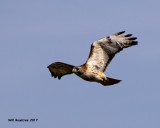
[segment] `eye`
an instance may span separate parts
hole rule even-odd
[[[79,71],[79,68],[76,68],[77,71]]]
[[[76,68],[77,72],[78,75],[82,75],[83,74],[82,71],[81,72],[79,68]]]

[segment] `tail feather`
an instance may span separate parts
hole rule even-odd
[[[122,81],[122,80],[115,79],[113,78],[107,77],[107,81],[105,82],[101,82],[102,85],[107,86],[113,85],[118,83]]]

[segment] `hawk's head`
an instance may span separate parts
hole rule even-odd
[[[83,66],[75,66],[72,71],[74,73],[79,76],[80,74],[81,76],[84,72]]]

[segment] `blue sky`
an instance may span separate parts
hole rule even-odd
[[[62,128],[66,127],[73,128],[95,128],[99,127],[104,128],[137,128],[142,127],[149,128],[153,127],[156,128],[160,127],[160,96],[159,92],[160,88],[159,83],[160,73],[159,69],[160,61],[159,38],[160,24],[159,9],[160,1],[156,0],[133,0],[135,1],[125,0],[121,1],[115,0],[83,0],[79,1],[73,0],[66,1],[58,0],[13,0],[0,1],[0,13],[1,17],[0,24],[0,44],[1,42],[0,53],[1,62],[0,71],[0,100],[1,104],[0,117],[0,126],[4,128],[16,127],[19,128]],[[53,62],[59,61],[75,65],[82,65],[86,60],[90,50],[91,43],[103,37],[113,34],[126,29],[126,33],[131,33],[138,38],[139,45],[125,49],[115,57],[109,66],[105,74],[113,78],[122,79],[122,82],[113,86],[105,87],[97,83],[86,82],[74,75],[63,76],[60,81],[50,77],[50,73],[46,67]],[[36,122],[8,122],[9,118],[20,119],[29,119],[34,118],[39,120]]]

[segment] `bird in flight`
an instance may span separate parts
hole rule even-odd
[[[103,38],[92,43],[90,53],[88,58],[85,64],[79,66],[75,66],[68,64],[60,62],[55,62],[48,66],[48,68],[50,72],[52,77],[56,78],[57,76],[59,80],[60,80],[62,76],[74,73],[75,74],[81,78],[87,81],[93,82],[97,82],[105,86],[113,85],[119,83],[121,80],[116,79],[112,78],[109,77],[104,74],[105,71],[111,61],[116,54],[121,51],[125,48],[130,47],[134,45],[136,45],[139,43],[138,42],[134,40],[138,39],[136,37],[132,37],[131,38],[132,34],[123,34],[126,32],[124,31],[111,35]]]

